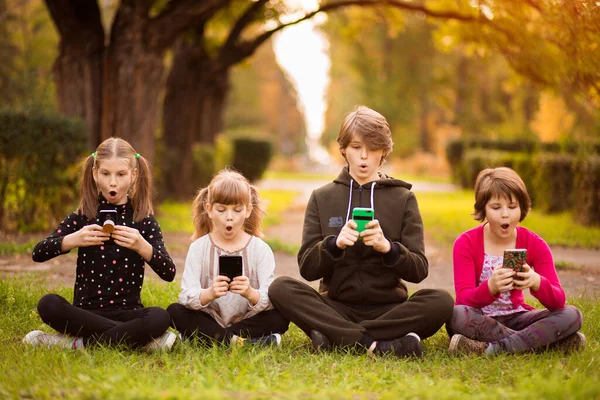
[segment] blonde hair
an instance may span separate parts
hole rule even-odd
[[[137,176],[133,183],[129,197],[134,210],[134,214],[133,218],[135,222],[139,222],[149,214],[153,214],[152,195],[152,177],[149,165],[145,158],[137,153],[133,147],[126,141],[120,138],[113,137],[105,140],[98,147],[94,153],[85,159],[82,168],[81,199],[77,209],[78,213],[85,215],[89,219],[96,218],[99,190],[93,177],[93,171],[99,167],[103,161],[117,158],[126,160],[132,172],[137,170]]]
[[[488,168],[481,171],[478,175],[476,180],[474,189],[475,195],[475,202],[473,215],[475,219],[481,222],[485,219],[485,211],[486,205],[492,197],[503,197],[509,201],[514,197],[518,201],[521,213],[519,221],[523,221],[531,208],[531,200],[525,184],[518,174],[513,170],[507,167],[500,167],[496,168]]]
[[[263,237],[261,226],[262,219],[265,214],[261,204],[261,200],[257,189],[240,173],[230,169],[224,169],[215,175],[208,186],[200,190],[194,200],[192,209],[194,229],[195,229],[192,239],[194,240],[210,232],[212,228],[212,224],[205,207],[208,204],[212,205],[216,203],[227,205],[241,205],[252,206],[252,210],[250,216],[244,221],[244,231],[252,236]]]
[[[385,117],[379,113],[365,106],[357,106],[354,110],[347,115],[342,123],[337,139],[340,151],[345,159],[345,154],[344,150],[348,147],[354,136],[359,135],[369,149],[376,150],[383,150],[384,153],[381,161],[381,165],[385,162],[385,158],[393,151],[393,141],[390,127]]]

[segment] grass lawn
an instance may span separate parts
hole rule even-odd
[[[578,299],[570,302],[582,310],[588,344],[584,352],[568,355],[552,352],[542,354],[506,355],[490,358],[450,357],[447,352],[448,338],[443,329],[425,342],[423,360],[402,360],[391,357],[371,359],[363,354],[338,352],[316,355],[311,353],[310,341],[295,325],[285,334],[281,348],[267,349],[252,348],[236,349],[217,347],[205,349],[178,342],[172,352],[151,354],[124,349],[92,348],[80,351],[25,347],[20,341],[28,331],[35,329],[52,330],[41,322],[35,308],[37,301],[45,293],[34,274],[18,280],[10,279],[0,281],[0,306],[3,312],[0,318],[0,346],[2,353],[0,360],[0,398],[53,399],[57,398],[100,399],[274,399],[390,399],[407,398],[430,399],[520,399],[533,398],[556,399],[591,399],[600,397],[600,368],[598,356],[600,306],[596,299]],[[155,305],[165,307],[175,300],[179,291],[178,284],[147,281],[142,296],[146,306]],[[72,289],[64,288],[57,292],[68,299],[72,299]]]

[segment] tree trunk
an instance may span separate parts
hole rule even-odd
[[[224,107],[229,86],[229,69],[216,67],[216,62],[208,58],[199,45],[179,43],[176,47],[173,65],[167,80],[165,98],[163,108],[163,139],[167,162],[162,166],[164,177],[161,183],[161,189],[167,196],[181,200],[189,199],[197,190],[197,179],[193,176],[194,170],[193,148],[197,143],[214,144],[216,135],[222,131]]]
[[[159,113],[159,100],[164,70],[163,60],[164,50],[150,44],[151,40],[146,33],[149,22],[145,15],[133,7],[121,6],[113,24],[111,39],[111,44],[106,51],[102,91],[102,123],[101,136],[102,140],[113,136],[125,139],[152,164],[155,157],[155,138]]]
[[[46,0],[46,4],[60,33],[60,51],[53,67],[54,76],[60,112],[68,116],[82,118],[86,123],[88,134],[88,147],[94,150],[100,141],[102,104],[101,100],[102,74],[105,36],[100,17],[100,11],[95,1],[66,2],[62,0]]]

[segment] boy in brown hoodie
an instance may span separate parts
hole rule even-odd
[[[409,297],[404,281],[419,283],[428,275],[428,262],[424,252],[423,225],[415,196],[410,190],[411,184],[387,176],[379,171],[393,147],[391,132],[385,117],[373,110],[360,105],[344,119],[337,139],[341,153],[348,163],[334,181],[314,191],[307,206],[304,223],[302,244],[298,256],[301,275],[308,281],[321,280],[319,293],[304,283],[289,277],[280,277],[273,282],[269,290],[269,297],[276,308],[309,336],[315,350],[344,346],[363,348],[371,355],[391,353],[401,357],[412,356],[421,357],[422,351],[421,339],[433,336],[451,316],[454,300],[446,291],[427,289],[419,290]],[[359,233],[356,222],[350,218],[354,207],[374,208],[375,219],[367,224],[365,230]]]

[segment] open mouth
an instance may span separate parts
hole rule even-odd
[[[228,225],[227,227],[226,225],[226,230],[227,232],[231,232],[233,229],[233,227]]]
[[[117,194],[117,192],[113,190],[112,189],[109,193],[109,194],[111,197],[115,197]]]
[[[503,225],[502,223],[501,228],[505,230],[509,228],[510,224],[506,223],[504,224]]]

